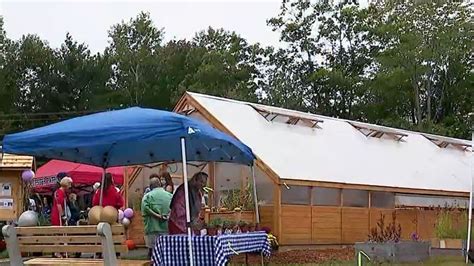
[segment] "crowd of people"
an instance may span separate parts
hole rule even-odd
[[[141,212],[144,219],[144,226],[145,244],[149,250],[149,255],[151,255],[151,251],[158,236],[166,234],[185,234],[187,229],[186,212],[186,200],[183,183],[175,190],[171,175],[166,171],[160,171],[160,173],[150,175],[150,186],[144,189],[144,194],[141,204]],[[44,197],[39,211],[45,216],[49,216],[51,225],[56,226],[61,226],[80,225],[79,221],[86,218],[81,216],[81,213],[87,213],[83,210],[84,206],[79,206],[77,198],[77,194],[71,192],[73,181],[71,177],[64,173],[58,173],[59,187],[54,191],[52,199],[52,205],[48,205],[48,200]],[[123,209],[125,204],[124,198],[114,183],[112,174],[106,172],[102,191],[100,183],[93,186],[94,190],[91,195],[92,199],[89,208],[93,206],[111,206],[117,209]],[[203,189],[207,183],[208,175],[203,172],[198,172],[188,181],[191,222],[190,226],[194,227],[202,225],[204,219],[200,214],[202,203]]]

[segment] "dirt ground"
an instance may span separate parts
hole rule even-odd
[[[277,251],[272,253],[271,257],[265,260],[267,263],[274,264],[297,264],[316,263],[320,263],[340,261],[347,261],[354,260],[354,248],[342,248],[340,249],[334,249],[312,250],[295,250],[279,252]],[[252,255],[254,254],[248,256],[249,264],[259,264],[261,260],[260,255]],[[234,264],[241,264],[245,263],[245,255],[240,255],[232,258],[231,263]]]

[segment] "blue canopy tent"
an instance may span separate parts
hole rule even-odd
[[[46,126],[14,134],[6,135],[3,140],[3,151],[8,153],[44,157],[94,165],[104,168],[116,166],[123,166],[165,161],[183,163],[183,174],[186,199],[187,219],[188,225],[190,221],[186,161],[205,161],[228,162],[252,166],[255,158],[250,148],[234,138],[204,123],[189,117],[166,111],[134,107],[121,110],[97,113],[67,120]],[[254,194],[258,223],[258,212],[254,176]],[[189,251],[192,259],[191,240],[189,236]],[[191,237],[191,229],[188,226],[188,233]]]

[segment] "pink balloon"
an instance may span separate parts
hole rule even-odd
[[[30,170],[26,170],[22,172],[22,180],[26,182],[28,182],[32,180],[34,178],[35,174],[31,169]]]
[[[124,217],[124,212],[122,210],[118,210],[118,219],[119,221],[123,219]]]
[[[132,209],[130,208],[128,208],[124,210],[124,215],[125,217],[130,219],[131,218],[133,217],[134,213]]]

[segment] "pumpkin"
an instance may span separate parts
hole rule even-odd
[[[125,241],[125,243],[128,249],[131,250],[135,249],[136,247],[136,246],[133,240],[129,239]]]

